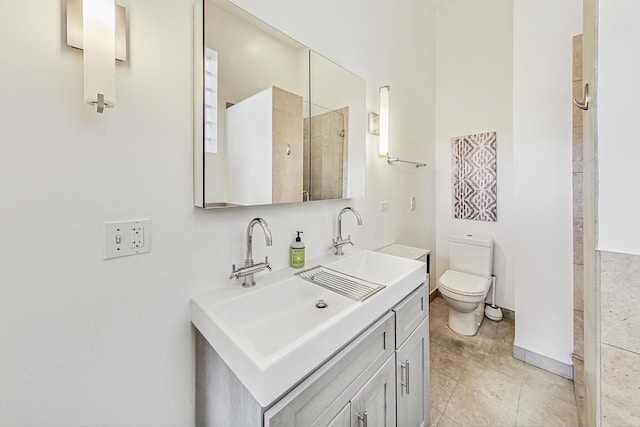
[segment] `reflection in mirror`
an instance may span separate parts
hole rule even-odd
[[[226,0],[198,0],[194,15],[194,202],[197,207],[221,207],[257,205],[364,196],[364,128],[365,94],[364,81],[254,17]],[[350,129],[358,129],[358,135],[348,133]],[[317,67],[310,74],[310,67]]]
[[[309,134],[309,119],[305,119],[304,126],[305,139],[309,141],[304,150],[304,188],[308,191],[310,200],[340,199],[346,196],[346,182],[347,174],[345,170],[348,156],[348,107],[335,110],[327,110],[312,104],[311,115],[311,134]]]
[[[311,132],[309,143],[311,160],[307,163],[306,176],[310,186],[305,182],[305,188],[310,188],[311,200],[362,197],[365,193],[365,158],[366,154],[365,137],[366,118],[365,111],[366,88],[365,81],[361,78],[315,52],[310,50],[310,66]]]

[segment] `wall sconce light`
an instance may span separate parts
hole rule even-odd
[[[379,114],[373,112],[369,113],[368,122],[369,133],[373,135],[379,136],[379,156],[384,157],[388,155],[389,141],[389,86],[384,86],[379,89]]]
[[[83,50],[84,76],[84,99],[86,103],[97,106],[97,112],[102,113],[105,108],[113,108],[115,104],[115,60],[126,61],[127,54],[126,27],[126,8],[115,4],[115,0],[67,0],[67,45]]]
[[[392,158],[389,154],[389,94],[390,88],[388,85],[379,88],[379,113],[370,112],[368,116],[368,130],[370,134],[379,136],[379,157],[386,157],[388,165],[395,163],[406,163],[414,165],[416,168],[425,167],[427,163],[403,160],[396,158]]]

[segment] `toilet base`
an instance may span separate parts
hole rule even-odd
[[[448,325],[451,330],[461,335],[468,336],[472,336],[476,335],[481,325],[484,318],[484,300],[478,304],[476,309],[470,312],[464,313],[457,311],[450,307],[449,308]]]

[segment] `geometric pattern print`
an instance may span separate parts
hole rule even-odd
[[[452,209],[454,218],[466,219],[482,221],[497,221],[497,152],[496,148],[497,140],[496,132],[483,133],[452,138]]]

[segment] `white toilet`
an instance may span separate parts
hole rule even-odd
[[[448,325],[453,331],[466,336],[472,336],[476,334],[484,317],[485,299],[491,283],[493,247],[493,241],[489,238],[471,235],[464,236],[449,236],[449,269],[439,278],[439,292],[443,296],[449,307]]]

